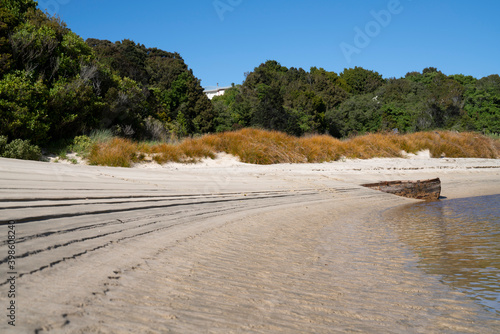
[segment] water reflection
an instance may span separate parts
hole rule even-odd
[[[469,295],[490,311],[500,314],[500,195],[420,203],[405,206],[386,212],[384,219],[390,223],[403,241],[409,245],[420,258],[419,264],[427,273],[440,275],[443,282]]]

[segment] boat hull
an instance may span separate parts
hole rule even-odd
[[[441,192],[441,183],[439,177],[434,179],[413,181],[389,181],[367,184],[363,184],[362,186],[392,194],[409,198],[425,200],[438,200]]]

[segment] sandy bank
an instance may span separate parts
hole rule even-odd
[[[423,274],[414,265],[416,258],[380,220],[378,213],[382,210],[412,201],[360,187],[361,183],[384,180],[440,177],[443,183],[442,195],[448,198],[496,194],[500,188],[500,160],[470,159],[378,159],[317,164],[256,166],[240,163],[231,156],[195,165],[172,164],[129,169],[43,163],[0,159],[0,195],[3,220],[16,220],[16,263],[18,295],[17,331],[88,332],[136,332],[215,333],[244,332],[325,333],[350,331],[373,332],[468,332],[496,333],[500,328],[500,320],[492,317],[462,295],[441,284],[437,278]],[[7,305],[6,258],[2,255],[0,305]],[[0,253],[7,254],[7,243],[1,241]],[[9,328],[4,320],[0,325],[2,331]]]

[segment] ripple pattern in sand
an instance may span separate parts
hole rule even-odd
[[[335,210],[326,210],[324,206],[310,204],[252,216],[226,225],[199,238],[185,240],[149,259],[139,266],[125,270],[106,286],[106,291],[84,306],[78,317],[69,317],[71,323],[67,328],[85,331],[117,332],[230,333],[339,333],[343,332],[390,333],[496,333],[500,328],[500,322],[485,316],[480,308],[460,293],[452,291],[433,277],[423,274],[414,264],[416,259],[395,236],[393,232],[371,217],[360,207],[354,208],[357,214],[349,214],[353,208],[339,207]]]

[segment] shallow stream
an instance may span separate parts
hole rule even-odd
[[[500,315],[500,195],[488,196],[426,202],[408,205],[389,210],[384,213],[384,220],[390,224],[402,241],[406,243],[419,257],[418,266],[428,274],[439,276],[441,281],[455,289],[464,293],[490,312]]]

